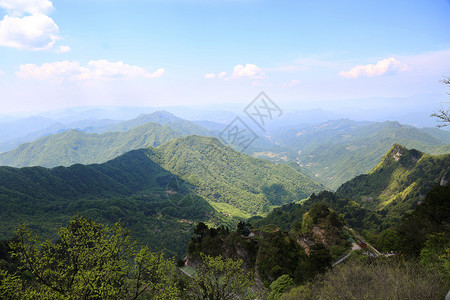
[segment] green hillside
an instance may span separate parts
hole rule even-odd
[[[177,120],[171,123],[163,125],[156,123],[147,123],[123,132],[109,132],[98,134],[90,134],[77,130],[72,130],[44,137],[34,142],[23,144],[11,151],[0,154],[0,165],[17,167],[40,166],[48,167],[65,166],[69,166],[76,163],[88,164],[105,162],[131,150],[142,148],[158,146],[167,141],[177,137],[185,136],[191,134],[202,134],[207,135],[208,131],[199,126],[183,120]]]
[[[135,236],[155,249],[166,249],[171,253],[181,255],[185,251],[183,243],[188,241],[194,221],[214,221],[216,214],[214,210],[205,200],[195,195],[188,195],[172,182],[178,181],[182,187],[183,180],[165,170],[149,159],[145,150],[136,150],[125,154],[104,164],[84,165],[77,164],[70,167],[60,167],[49,169],[40,167],[22,168],[0,167],[0,204],[2,208],[0,212],[0,239],[11,238],[14,230],[23,222],[28,223],[44,237],[54,237],[58,225],[65,225],[70,217],[78,213],[84,216],[108,223],[113,223],[122,219],[128,229],[132,230]],[[170,184],[175,193],[168,196],[167,189]]]
[[[230,215],[240,213],[247,217],[264,212],[268,212],[272,206],[285,204],[308,197],[312,193],[324,189],[310,179],[284,164],[275,165],[265,160],[256,159],[224,146],[217,138],[203,137],[194,135],[169,141],[155,149],[149,149],[149,156],[163,167],[193,184],[196,192],[209,200],[216,209],[225,214]]]
[[[310,125],[299,128],[286,128],[273,134],[272,140],[287,149],[285,155],[291,162],[296,162],[302,167],[310,171],[318,181],[322,183],[328,188],[333,190],[337,189],[340,185],[358,175],[369,172],[378,162],[383,155],[396,143],[432,154],[441,154],[450,153],[449,134],[445,131],[433,128],[421,129],[389,121],[380,123],[358,122],[345,119],[332,121],[316,125]],[[264,158],[260,154],[258,157]]]
[[[368,230],[374,232],[380,232],[386,228],[399,226],[401,218],[423,201],[427,193],[438,184],[444,185],[450,180],[450,154],[434,156],[412,149],[410,150],[396,143],[383,157],[379,163],[367,174],[360,175],[340,186],[336,192],[325,191],[312,195],[300,204],[290,204],[275,209],[263,219],[254,218],[250,220],[260,225],[272,223],[286,230],[295,225],[293,221],[299,218],[316,203],[323,203],[342,214],[348,225],[358,230]]]
[[[181,255],[188,240],[194,223],[200,221],[219,224],[231,225],[254,214],[268,212],[273,206],[291,202],[308,197],[311,193],[320,191],[322,188],[287,165],[274,165],[267,161],[256,159],[240,153],[222,145],[218,139],[195,136],[189,136],[172,140],[156,148],[148,148],[131,151],[105,163],[88,165],[75,164],[69,167],[58,167],[51,169],[40,167],[15,168],[11,167],[0,167],[0,204],[3,208],[0,213],[0,239],[11,238],[14,229],[22,222],[28,222],[45,237],[54,237],[56,224],[65,224],[69,218],[77,213],[108,223],[122,220],[139,238],[148,243],[155,249],[167,248],[171,252]]]
[[[397,224],[404,213],[415,208],[419,201],[423,201],[427,193],[434,185],[439,184],[443,185],[450,180],[450,154],[445,155],[433,156],[424,153],[414,149],[410,150],[396,143],[383,157],[379,163],[367,174],[359,176],[343,184],[336,192],[340,197],[352,198],[364,207],[380,211],[390,223]]]

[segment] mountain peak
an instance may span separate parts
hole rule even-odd
[[[167,124],[181,119],[177,117],[168,111],[163,110],[161,111],[157,111],[153,113],[149,114],[141,114],[134,120],[144,120],[147,122],[155,122],[161,124]]]
[[[409,150],[405,147],[401,145],[396,143],[391,148],[385,155],[385,157],[394,159],[394,161],[398,161],[401,157],[409,152]]]
[[[408,149],[404,146],[396,143],[391,148],[381,159],[380,162],[368,173],[373,173],[378,170],[391,166],[395,165],[399,163],[405,167],[414,165],[423,155],[424,153],[415,149]]]

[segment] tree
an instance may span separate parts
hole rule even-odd
[[[202,262],[196,269],[196,274],[193,279],[192,286],[192,293],[195,299],[219,299],[223,300],[230,299],[245,299],[245,295],[253,282],[252,273],[244,270],[242,266],[242,260],[225,259],[220,256],[214,257],[206,255],[201,254]]]
[[[279,277],[274,281],[270,284],[270,287],[271,291],[268,297],[268,299],[279,299],[284,292],[295,283],[294,282],[293,279],[288,275],[286,274]]]
[[[436,117],[440,120],[437,120],[442,124],[438,124],[437,127],[444,127],[450,125],[450,110],[448,109],[444,109],[443,107],[439,107],[436,112],[429,116]],[[443,80],[441,80],[442,83],[450,86],[450,78],[446,77],[445,76]],[[450,96],[450,93],[446,93],[449,94]]]
[[[421,251],[419,258],[421,263],[442,274],[442,276],[446,278],[447,282],[450,282],[450,235],[447,230],[447,232],[437,233],[429,235],[424,247]]]
[[[137,245],[119,223],[109,227],[77,216],[69,225],[58,230],[60,238],[57,242],[46,241],[40,244],[37,238],[24,224],[16,230],[17,239],[12,242],[13,256],[19,259],[22,272],[31,273],[31,280],[20,280],[17,276],[9,274],[0,274],[3,289],[11,294],[11,290],[7,286],[16,285],[15,292],[19,293],[18,289],[23,285],[21,298],[80,299],[136,299],[146,293],[157,299],[169,299],[177,296],[178,291],[174,282],[175,266],[173,260],[166,260],[162,254],[151,253],[147,246],[137,250]]]

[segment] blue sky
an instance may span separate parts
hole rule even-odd
[[[126,105],[149,106],[186,105],[212,105],[222,103],[246,103],[262,90],[284,105],[313,107],[331,103],[336,106],[349,99],[405,98],[421,95],[443,95],[446,89],[439,81],[444,76],[450,76],[450,1],[268,1],[198,0],[160,1],[78,0],[74,1],[24,0],[0,0],[0,104],[4,113],[39,110],[85,105]],[[426,98],[435,105],[443,99],[437,96],[436,100]]]

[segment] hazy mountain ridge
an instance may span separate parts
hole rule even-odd
[[[102,163],[114,158],[128,151],[153,146],[158,146],[171,139],[192,134],[203,134],[207,135],[209,132],[198,125],[192,124],[187,121],[177,121],[164,125],[149,122],[124,132],[108,132],[97,134],[86,133],[78,130],[69,130],[56,135],[44,137],[34,142],[20,145],[19,147],[11,151],[0,154],[0,164],[14,167],[37,166],[51,167],[60,166],[68,166],[77,163],[87,164],[94,163]]]
[[[357,122],[346,119],[331,121],[315,125],[309,125],[302,128],[288,128],[272,134],[271,140],[289,149],[285,154],[289,160],[294,161],[314,174],[327,188],[336,189],[343,183],[360,174],[364,174],[372,169],[393,144],[398,143],[402,144],[409,148],[414,148],[432,154],[442,154],[450,152],[450,148],[448,132],[434,128],[428,129],[420,129],[395,122],[388,121],[380,123],[366,122]]]

